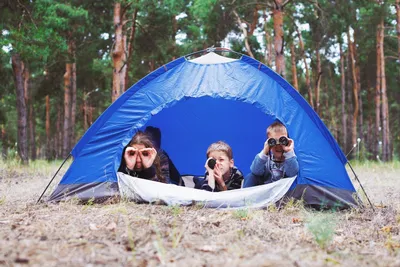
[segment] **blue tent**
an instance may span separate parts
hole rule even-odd
[[[337,143],[318,116],[305,100],[287,81],[263,64],[243,54],[239,59],[227,58],[211,52],[190,61],[188,56],[179,58],[161,67],[140,80],[116,100],[94,123],[72,150],[73,162],[50,197],[49,201],[58,201],[75,195],[82,199],[109,197],[118,194],[117,171],[120,165],[122,151],[135,133],[149,125],[159,127],[162,132],[162,146],[172,159],[181,174],[191,174],[198,175],[203,173],[207,147],[213,142],[222,140],[231,145],[236,166],[245,174],[250,172],[249,168],[254,157],[262,148],[266,138],[266,128],[274,121],[278,120],[286,126],[290,136],[295,142],[295,149],[300,168],[297,178],[287,194],[302,199],[309,205],[323,205],[358,206],[354,198],[355,189],[345,168],[347,160]]]

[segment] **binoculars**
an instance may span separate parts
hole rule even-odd
[[[288,146],[289,142],[288,138],[284,136],[282,136],[278,139],[280,140],[277,140],[273,138],[269,138],[267,141],[269,146],[272,147],[278,145]]]
[[[216,160],[214,158],[210,158],[212,159],[208,160],[207,164],[210,168],[211,169],[213,170],[214,169],[216,164]]]

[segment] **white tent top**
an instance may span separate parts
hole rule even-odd
[[[222,56],[217,54],[213,52],[210,52],[203,56],[190,60],[188,61],[193,62],[199,64],[210,64],[227,63],[239,60],[240,59],[235,59]]]

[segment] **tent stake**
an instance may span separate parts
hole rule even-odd
[[[360,185],[360,186],[366,197],[370,205],[373,210],[374,212],[375,210],[375,209],[370,200],[360,181],[358,178],[357,174],[355,172],[352,167],[349,160],[348,162],[347,160],[347,162],[353,173],[356,179]]]
[[[38,204],[41,199],[54,179],[67,160],[70,158],[71,154],[69,154],[65,159],[61,165],[58,169],[53,177],[46,187],[45,189],[37,201],[36,205],[37,204]]]

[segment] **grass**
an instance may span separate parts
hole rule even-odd
[[[58,204],[36,203],[37,198],[61,163],[40,161],[27,168],[16,163],[0,162],[0,265],[13,266],[23,262],[27,265],[40,266],[66,265],[71,266],[94,265],[121,266],[215,266],[364,266],[400,266],[400,199],[399,166],[394,164],[381,165],[377,163],[354,163],[353,166],[376,209],[352,210],[333,212],[317,212],[306,208],[298,201],[290,201],[281,206],[273,205],[265,209],[214,210],[195,205],[188,207],[137,204],[123,200],[108,205],[93,203],[79,204],[73,200]],[[66,171],[65,166],[59,176]]]
[[[322,213],[312,212],[307,215],[306,221],[305,225],[307,229],[313,236],[316,243],[323,249],[325,249],[333,239],[334,234],[337,222],[336,224],[335,213]]]

